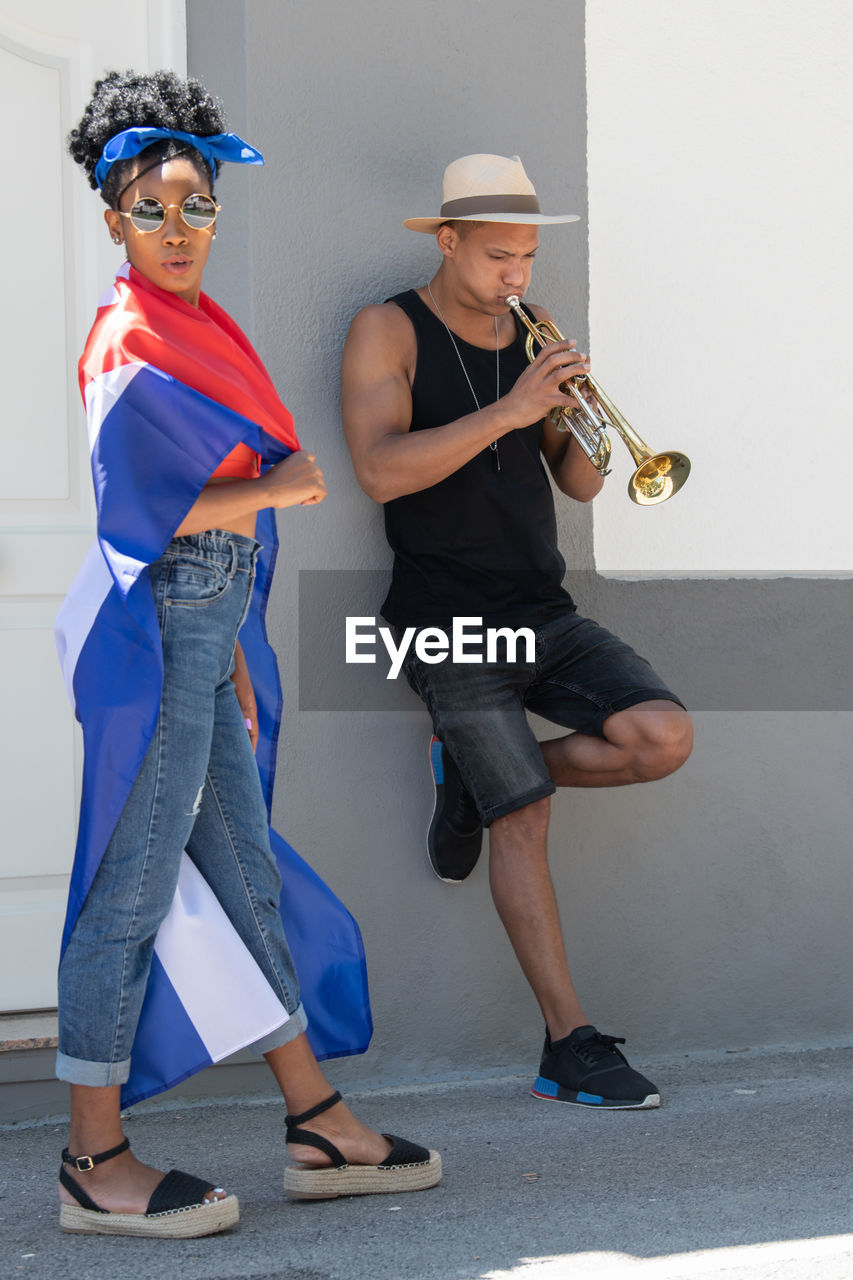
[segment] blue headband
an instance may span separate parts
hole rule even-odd
[[[265,164],[261,153],[233,133],[223,133],[207,136],[200,136],[176,130],[151,127],[127,129],[117,134],[106,143],[95,170],[96,184],[101,188],[112,166],[118,161],[134,157],[160,139],[175,139],[186,143],[201,154],[216,175],[219,163],[226,162],[245,164]]]

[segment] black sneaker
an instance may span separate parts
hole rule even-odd
[[[433,735],[430,744],[430,760],[435,789],[435,806],[427,837],[427,847],[430,863],[437,877],[446,883],[461,883],[471,874],[478,860],[481,848],[483,830],[479,813],[472,797],[465,787],[457,767],[439,739]]]
[[[575,1029],[566,1037],[552,1044],[547,1030],[540,1066],[540,1073],[531,1091],[538,1098],[604,1109],[650,1109],[660,1106],[659,1092],[650,1081],[629,1066],[624,1056],[615,1046],[625,1043],[624,1039],[601,1034],[594,1026],[586,1025]]]

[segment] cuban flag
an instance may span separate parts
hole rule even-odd
[[[259,454],[266,467],[299,448],[290,416],[247,338],[224,311],[202,293],[198,309],[161,290],[126,264],[101,303],[80,364],[80,385],[86,407],[97,509],[97,537],[57,618],[57,643],[68,692],[83,729],[85,752],[79,829],[62,944],[63,952],[155,730],[162,683],[162,650],[147,566],[160,556],[218,464],[240,443]],[[123,1107],[161,1091],[275,1030],[288,1016],[198,870],[184,853],[174,904],[158,934],[145,1002],[131,1056],[131,1076],[121,1093]],[[271,829],[271,843],[283,877],[281,912],[309,1021],[309,1038],[319,1059],[363,1052],[373,1034],[360,929],[346,908],[289,845]],[[275,512],[259,512],[256,537],[262,544],[252,604],[240,636],[257,698],[260,739],[257,760],[269,813],[282,701],[276,659],[267,639],[264,620],[277,551]]]

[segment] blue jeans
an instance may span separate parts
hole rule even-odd
[[[219,529],[203,533],[174,539],[149,570],[162,635],[164,675],[160,713],[154,736],[87,896],[60,965],[58,1077],[72,1083],[96,1086],[122,1084],[128,1079],[131,1050],[146,988],[156,934],[172,903],[183,849],[198,868],[291,1018],[254,1048],[264,1053],[297,1037],[307,1026],[295,971],[279,916],[280,875],[269,846],[267,814],[251,744],[231,679],[235,641],[249,607],[259,543]]]

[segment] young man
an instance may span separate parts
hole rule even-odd
[[[604,484],[575,437],[544,420],[552,408],[578,405],[566,379],[589,371],[588,359],[571,340],[550,344],[529,364],[522,329],[506,299],[526,294],[541,225],[578,220],[572,215],[545,217],[519,159],[477,154],[456,161],[444,173],[444,202],[438,215],[406,220],[409,229],[434,234],[443,260],[429,284],[360,311],[350,328],[343,359],[343,421],[359,484],[385,509],[386,532],[395,555],[391,588],[381,611],[392,626],[451,630],[454,617],[482,617],[484,626],[532,629],[536,657],[521,643],[500,662],[425,662],[410,647],[404,670],[431,713],[437,803],[428,843],[432,866],[441,879],[459,883],[471,872],[479,854],[482,824],[490,830],[490,885],[495,904],[546,1021],[546,1037],[535,1096],[596,1107],[635,1108],[659,1106],[657,1087],[629,1066],[613,1039],[592,1027],[572,985],[546,856],[550,797],[558,786],[607,787],[662,778],[682,765],[692,747],[691,719],[643,658],[595,623],[579,616],[561,583],[566,567],[557,547],[553,496],[541,458],[563,494],[586,503]],[[539,744],[528,725],[525,707],[573,732]],[[549,318],[541,307],[530,307],[535,319]]]

